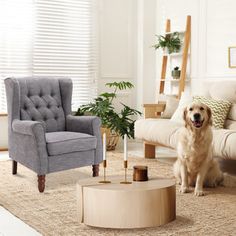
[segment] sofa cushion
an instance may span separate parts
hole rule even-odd
[[[236,160],[236,147],[235,143],[236,137],[236,131],[232,130],[220,129],[218,130],[213,130],[213,155],[218,157],[222,157],[225,159],[232,159]]]
[[[167,96],[165,109],[164,111],[161,115],[161,118],[167,119],[171,118],[174,113],[175,112],[177,108],[179,103],[179,99],[175,98],[176,97],[169,96],[168,98]]]
[[[194,96],[194,102],[200,102],[206,105],[210,108],[212,112],[213,124],[214,128],[219,129],[223,128],[224,126],[225,121],[229,112],[231,106],[231,102],[224,100],[217,100],[200,96]]]
[[[231,130],[236,130],[236,121],[234,120],[227,119],[225,122],[225,127],[223,128]]]
[[[96,146],[97,140],[95,136],[93,136],[83,133],[71,132],[67,132],[64,131],[60,132],[54,132],[46,133],[46,137],[47,149],[50,156],[63,154],[68,153],[83,151],[91,150],[96,148]]]
[[[181,98],[179,102],[178,106],[173,115],[171,118],[171,121],[178,123],[182,125],[184,124],[183,115],[184,110],[188,105],[192,103],[193,99],[193,98],[190,94],[183,92],[181,96]]]
[[[141,139],[144,140],[151,142],[159,143],[163,145],[169,146],[175,149],[177,140],[176,139],[177,132],[178,130],[181,126],[179,123],[173,122],[168,119],[140,119],[135,122],[135,138]]]
[[[236,82],[234,81],[222,81],[224,82],[219,82],[213,83],[210,87],[209,91],[211,98],[218,100],[226,100],[231,102],[232,103],[236,103]]]
[[[236,104],[232,104],[232,105],[229,112],[228,117],[228,119],[233,120],[235,120],[236,122]]]

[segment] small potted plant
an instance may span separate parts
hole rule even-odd
[[[164,52],[165,53],[169,54],[179,52],[181,48],[181,43],[182,43],[178,32],[174,32],[170,34],[166,34],[165,36],[160,35],[156,35],[157,37],[157,43],[154,45],[153,46],[156,50],[160,48],[162,48]]]
[[[179,79],[180,77],[180,75],[181,71],[180,71],[178,66],[174,67],[174,68],[171,72],[171,74],[174,80],[175,79]]]
[[[120,111],[116,111],[113,102],[114,99],[117,98],[117,92],[123,90],[130,89],[134,87],[132,83],[123,81],[119,82],[107,83],[106,86],[114,89],[113,92],[108,92],[102,93],[90,103],[81,106],[77,111],[76,115],[84,115],[88,114],[93,115],[100,117],[102,124],[101,132],[106,133],[107,139],[107,150],[114,150],[118,142],[119,136],[124,137],[125,133],[130,138],[134,138],[134,126],[135,120],[133,116],[142,114],[137,110],[133,109],[126,105],[121,102],[122,108]]]

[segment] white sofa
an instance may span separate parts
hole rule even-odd
[[[137,120],[135,123],[135,138],[140,139],[144,141],[144,156],[147,158],[155,158],[155,147],[159,145],[169,147],[175,149],[177,144],[179,129],[181,126],[181,124],[170,121],[170,119],[161,119],[160,116],[161,112],[165,109],[165,103],[159,103],[157,104],[148,104],[144,105],[144,119]],[[236,82],[232,81],[227,81],[225,82],[218,82],[210,83],[204,86],[205,89],[199,95],[204,95],[204,96],[219,100],[229,100],[232,104],[231,109],[225,122],[224,129],[213,129],[213,155],[216,157],[220,157],[224,159],[229,159],[236,160]]]

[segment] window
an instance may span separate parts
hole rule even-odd
[[[73,81],[73,96],[72,101],[73,109],[77,109],[82,104],[89,102],[97,93],[97,82],[96,78],[97,66],[97,46],[96,7],[95,0],[20,0],[0,0],[0,27],[4,30],[0,30],[0,91],[1,95],[0,99],[0,112],[6,111],[6,106],[3,79],[8,76],[25,76],[29,75],[44,76],[65,76],[70,77]]]

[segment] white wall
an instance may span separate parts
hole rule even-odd
[[[100,69],[99,92],[103,92],[105,83],[115,81],[121,81],[123,80],[132,82],[135,86],[134,90],[120,93],[119,96],[122,102],[142,110],[142,104],[153,102],[155,96],[156,86],[152,85],[156,83],[156,57],[155,50],[150,47],[154,42],[155,38],[156,24],[156,0],[151,0],[147,1],[141,0],[100,0]]]
[[[134,40],[136,33],[137,35],[136,25],[137,3],[133,0],[99,0],[100,8],[100,72],[98,92],[100,93],[109,89],[105,88],[105,83],[112,82],[129,81],[136,85],[136,73],[135,69],[136,59],[136,40]],[[135,106],[136,89],[119,92],[119,100],[132,106]],[[119,107],[118,103],[116,107]]]

